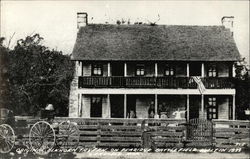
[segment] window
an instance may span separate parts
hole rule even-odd
[[[174,76],[175,74],[175,70],[173,66],[168,64],[165,66],[165,68],[164,75],[167,76]]]
[[[102,117],[102,97],[94,96],[92,96],[91,99],[90,115],[90,117]]]
[[[208,98],[207,109],[207,119],[211,120],[213,119],[217,119],[218,117],[218,109],[217,104],[216,97],[210,97]]]
[[[216,65],[210,65],[208,68],[208,77],[216,77],[217,75],[217,70]]]
[[[144,64],[137,64],[136,67],[136,76],[144,76],[145,74],[145,68]]]
[[[103,70],[102,65],[98,64],[94,64],[92,70],[92,75],[95,76],[102,76],[103,72]]]

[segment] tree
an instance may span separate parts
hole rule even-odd
[[[10,93],[11,98],[10,103],[10,107],[14,112],[15,114],[22,115],[35,115],[38,111],[42,109],[49,103],[53,104],[59,115],[67,115],[70,86],[71,80],[73,79],[74,67],[73,63],[70,61],[70,57],[62,54],[62,52],[57,51],[48,49],[47,47],[41,44],[43,38],[38,34],[34,34],[36,35],[28,36],[24,39],[18,40],[16,45],[13,50],[10,50],[8,54],[9,62],[9,67]]]
[[[0,37],[0,108],[6,108],[9,104],[9,86],[8,68],[8,49],[5,47],[3,45],[4,38],[2,37]]]
[[[248,73],[249,71],[249,69],[244,61],[244,59],[242,59],[236,66],[235,64],[236,72],[236,77],[235,81],[236,89],[236,113],[237,119],[242,120],[248,119],[248,118],[245,113],[246,108],[247,109],[250,109],[250,77]]]

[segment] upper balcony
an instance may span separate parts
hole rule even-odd
[[[78,87],[81,88],[149,88],[186,89],[196,89],[197,85],[192,76],[197,76],[201,77],[202,82],[207,89],[223,89],[234,88],[233,79],[233,63],[219,62],[221,63],[205,62],[151,62],[140,62],[136,61],[132,62],[107,62],[103,61],[87,62],[83,62],[79,61],[77,66],[79,69],[77,70],[79,78],[79,82]]]
[[[160,88],[177,89],[181,88],[182,89],[196,89],[197,85],[193,78],[189,77],[81,77],[83,76],[79,77],[79,88]],[[233,78],[222,77],[216,78],[211,78],[207,77],[205,78],[201,78],[202,81],[206,89],[223,89],[234,88],[233,79]]]

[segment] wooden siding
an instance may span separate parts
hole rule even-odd
[[[163,77],[164,77],[164,72],[166,67],[166,63],[174,67],[175,77],[186,77],[187,73],[187,63],[183,62],[158,62],[158,76]],[[155,63],[153,62],[127,62],[127,76],[132,77],[136,76],[135,75],[136,68],[136,64],[144,64],[145,68],[145,77],[150,77],[155,76]],[[215,63],[217,69],[218,77],[231,77],[232,75],[232,67],[233,67],[232,63]],[[80,65],[77,67],[82,67],[82,73],[80,73],[80,75],[85,76],[91,76],[92,63],[90,62],[82,62],[81,60],[82,66]],[[99,61],[98,63],[100,63],[103,67],[103,76],[107,76],[108,74],[108,63]],[[204,63],[204,76],[207,77],[210,64],[214,64],[212,62],[210,63]],[[112,66],[111,68],[111,77],[112,75]],[[124,70],[124,67],[120,68]]]

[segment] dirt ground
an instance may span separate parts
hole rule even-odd
[[[161,152],[78,152],[56,153],[54,152],[44,156],[36,155],[34,153],[28,152],[30,153],[25,153],[19,154],[15,152],[11,152],[11,153],[3,155],[4,154],[0,154],[0,159],[197,159],[246,159],[250,159],[250,152],[227,153],[217,152],[208,153],[206,152],[197,153],[177,152],[159,153]]]
[[[75,158],[88,159],[197,159],[195,158],[200,159],[248,159],[250,158],[250,154],[244,153],[220,153],[216,152],[212,153],[168,153],[155,153],[135,152],[115,152],[109,153],[105,152],[107,153],[98,153],[100,154],[94,153],[80,153],[75,156]]]

